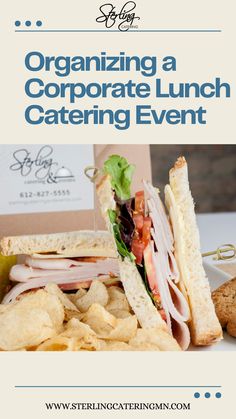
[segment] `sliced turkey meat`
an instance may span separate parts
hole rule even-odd
[[[24,292],[35,289],[39,288],[44,287],[50,282],[52,282],[62,288],[65,284],[65,280],[62,278],[56,278],[52,280],[48,278],[44,278],[34,278],[27,281],[23,283],[19,283],[12,288],[5,296],[2,302],[4,304],[10,303],[10,302],[15,300],[18,296]],[[74,289],[80,289],[78,288],[89,286],[93,280],[99,280],[104,281],[111,277],[108,275],[100,275],[99,277],[89,278],[78,278],[75,280],[70,282],[70,286],[74,285]]]
[[[56,268],[57,269],[52,269],[52,264],[50,269],[39,268],[35,268],[27,266],[22,264],[14,265],[11,270],[9,275],[11,280],[15,282],[24,282],[29,280],[33,278],[45,278],[52,282],[56,279],[60,279],[66,283],[74,280],[81,279],[85,279],[95,277],[99,275],[106,274],[110,274],[115,276],[119,274],[119,270],[118,263],[115,259],[107,259],[103,260],[100,260],[96,262],[78,262],[77,266],[72,266],[64,270]],[[55,260],[55,266],[57,266],[58,260]],[[48,266],[46,259],[45,266]],[[41,259],[40,262],[44,262]]]
[[[45,269],[62,270],[66,270],[71,268],[74,266],[80,266],[81,263],[79,261],[72,259],[64,258],[46,259],[48,258],[42,259],[38,259],[31,256],[26,256],[25,263],[28,267],[30,267],[38,269]]]
[[[170,225],[162,203],[159,197],[157,190],[148,182],[144,182],[144,186],[148,196],[147,204],[150,216],[152,220],[153,227],[151,231],[152,240],[150,244],[152,256],[152,261],[156,274],[150,285],[151,290],[153,294],[160,293],[161,303],[166,315],[166,319],[169,330],[174,336],[183,350],[187,349],[190,343],[190,335],[188,327],[185,322],[190,319],[190,312],[188,303],[176,284],[179,282],[179,273],[174,254],[174,240]]]
[[[118,277],[119,273],[118,261],[116,259],[108,258],[94,258],[88,259],[90,258],[73,259],[43,259],[37,260],[27,255],[25,262],[27,264],[17,264],[12,267],[9,276],[11,281],[19,283],[14,286],[4,298],[3,303],[7,303],[18,297],[22,292],[46,286],[49,283],[54,283],[65,290],[70,290],[77,289],[83,286],[89,286],[93,280],[98,279],[103,281],[113,277]]]

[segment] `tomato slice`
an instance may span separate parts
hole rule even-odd
[[[151,244],[149,244],[145,247],[144,254],[144,262],[147,275],[148,281],[151,291],[155,294],[159,294],[158,284],[157,283],[156,276],[156,272],[155,267],[153,261],[151,248]]]
[[[159,313],[164,321],[167,321],[167,317],[164,309],[160,309],[159,311],[158,309]]]
[[[135,228],[139,231],[137,232],[141,233],[143,229],[143,225],[144,221],[143,215],[139,214],[135,214],[133,215],[133,219],[135,226]]]
[[[144,216],[145,205],[144,200],[144,191],[139,191],[135,193],[135,212]]]
[[[149,242],[151,238],[151,233],[150,233],[152,222],[150,217],[144,217],[143,221],[142,236],[142,241],[147,245]]]
[[[136,258],[136,259],[135,263],[140,265],[142,263],[144,247],[145,247],[144,243],[138,239],[134,238],[136,239],[133,239],[131,247],[132,252]]]

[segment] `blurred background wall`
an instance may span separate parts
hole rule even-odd
[[[168,183],[168,172],[178,156],[184,155],[188,163],[189,171],[189,176],[192,192],[196,205],[196,212],[213,212],[236,211],[236,145],[150,145],[151,153],[153,184],[159,187],[163,191],[164,184]]]

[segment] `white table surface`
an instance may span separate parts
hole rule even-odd
[[[236,245],[236,212],[227,213],[201,214],[197,216],[197,219],[200,231],[201,248],[202,252],[212,251],[216,250],[220,246],[226,244],[231,244]],[[236,259],[231,259],[227,261],[223,261],[221,260],[217,261],[213,259],[213,255],[208,257],[205,257],[203,261],[206,272],[209,279],[212,290],[219,287],[223,283],[231,278],[231,276],[216,266],[228,263],[236,263]]]
[[[236,212],[229,212],[227,213],[215,213],[201,214],[197,215],[197,220],[200,231],[201,245],[202,252],[214,250],[220,245],[229,243],[236,245]]]

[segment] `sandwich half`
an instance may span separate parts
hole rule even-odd
[[[32,350],[41,343],[40,350],[50,350],[67,347],[71,350],[125,350],[164,350],[177,351],[181,350],[177,342],[164,330],[154,328],[150,330],[140,329],[136,318],[127,300],[119,278],[119,269],[117,257],[112,235],[106,231],[77,231],[77,232],[42,235],[34,235],[3,238],[0,243],[1,252],[5,255],[21,255],[22,263],[17,263],[10,269],[10,287],[0,306],[0,350],[15,350],[23,347]],[[55,331],[50,319],[60,312],[60,324]],[[55,284],[63,291],[58,290]]]
[[[111,235],[107,232],[101,231],[76,231],[76,232],[48,234],[8,237],[3,238],[0,242],[0,251],[4,256],[15,255],[24,255],[23,263],[17,263],[12,267],[9,274],[10,284],[9,290],[3,299],[2,303],[8,303],[15,300],[20,294],[27,291],[44,287],[49,283],[57,284],[63,291],[72,291],[81,288],[88,288],[93,280],[97,279],[108,284],[116,283],[119,279],[119,272],[115,249]]]
[[[179,159],[174,167],[170,172],[170,183],[165,190],[167,204],[170,216],[168,216],[159,196],[159,191],[149,182],[143,181],[143,191],[138,191],[132,198],[130,190],[134,166],[128,164],[126,159],[117,155],[112,155],[104,164],[102,177],[97,183],[97,192],[101,206],[101,210],[109,230],[112,233],[117,252],[121,280],[129,302],[140,323],[143,328],[157,327],[166,330],[175,337],[182,349],[186,350],[190,343],[190,331],[192,342],[196,345],[208,345],[222,338],[221,327],[217,319],[211,299],[209,285],[202,264],[199,242],[199,236],[197,228],[193,202],[188,183],[187,166],[184,159]]]
[[[200,249],[200,240],[194,208],[194,203],[189,186],[188,175],[188,169],[186,161],[184,157],[179,157],[174,166],[169,173],[169,184],[165,188],[165,200],[169,213],[174,232],[175,240],[175,255],[180,271],[180,279],[179,286],[184,295],[187,295],[191,313],[191,319],[189,323],[192,343],[195,345],[209,345],[222,337],[222,330],[216,315],[214,306],[211,295],[208,279],[203,267]]]

